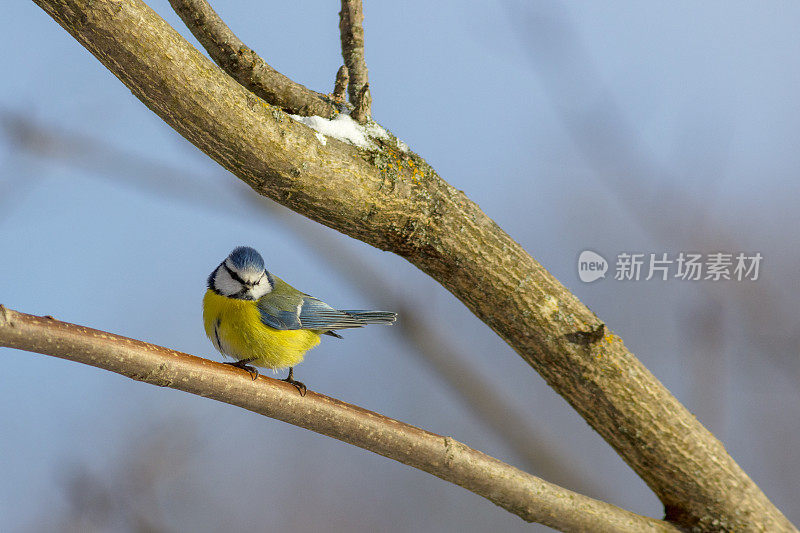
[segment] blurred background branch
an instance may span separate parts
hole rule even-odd
[[[659,250],[681,250],[705,252],[752,250],[753,244],[742,234],[712,215],[716,183],[724,176],[731,140],[723,138],[704,148],[701,163],[685,170],[686,175],[679,175],[671,162],[659,163],[644,143],[640,125],[631,123],[621,103],[603,80],[567,9],[559,3],[515,6],[509,11],[529,61],[567,133],[596,178]],[[766,279],[760,279],[757,291],[749,284],[698,284],[697,289],[707,301],[678,311],[681,321],[687,328],[691,371],[687,373],[695,396],[695,407],[711,427],[720,428],[727,417],[724,396],[730,378],[725,346],[725,331],[731,328],[745,328],[746,336],[755,349],[744,351],[746,357],[777,366],[780,372],[787,372],[800,380],[800,320],[795,313],[788,311],[784,298],[787,293]],[[702,190],[695,186],[693,195],[678,185],[688,180],[702,184]],[[689,155],[675,154],[678,161],[686,161]],[[734,308],[741,314],[738,318],[731,312]]]
[[[101,179],[118,181],[143,193],[192,205],[217,214],[224,205],[229,215],[239,217],[266,215],[267,221],[282,223],[319,257],[320,261],[331,267],[373,303],[397,311],[402,318],[392,329],[421,361],[436,374],[437,379],[446,384],[482,423],[509,446],[526,470],[576,491],[598,497],[613,491],[602,489],[592,481],[594,474],[580,460],[564,457],[559,442],[542,429],[533,427],[529,419],[495,390],[499,386],[470,366],[469,362],[477,357],[461,354],[437,328],[443,324],[426,315],[427,303],[411,297],[406,290],[404,296],[344,240],[333,240],[317,225],[234,181],[221,185],[221,176],[205,179],[131,153],[75,131],[67,131],[32,121],[19,112],[0,109],[0,124],[14,153],[23,154],[56,164],[71,165]]]

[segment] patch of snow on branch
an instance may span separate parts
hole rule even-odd
[[[378,150],[377,145],[370,140],[373,139],[390,140],[388,132],[375,122],[370,122],[364,126],[360,125],[344,112],[331,119],[327,119],[317,116],[306,117],[297,115],[288,115],[293,119],[310,127],[317,132],[316,136],[322,144],[326,144],[325,136],[334,138],[368,150]],[[402,142],[398,140],[398,148]]]
[[[387,132],[379,125],[376,122],[370,121],[364,127],[366,133],[371,137],[375,138],[379,138],[383,140],[388,140],[389,136]]]
[[[369,139],[365,128],[357,123],[348,115],[342,113],[330,120],[322,117],[316,116],[305,117],[296,115],[289,115],[291,118],[308,126],[315,130],[319,134],[337,139],[365,149],[375,149],[377,148]]]

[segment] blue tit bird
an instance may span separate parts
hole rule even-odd
[[[305,385],[293,379],[293,367],[302,361],[307,351],[318,345],[322,334],[343,338],[335,330],[362,327],[369,324],[393,324],[397,316],[394,312],[359,310],[337,310],[318,299],[301,292],[266,270],[262,256],[253,248],[241,246],[234,249],[226,259],[210,274],[207,284],[208,288],[203,300],[203,315],[206,334],[214,345],[223,355],[233,357],[235,361],[226,363],[249,371],[255,381],[259,372],[249,364],[276,370],[289,368],[288,377],[283,380],[294,385],[303,396],[306,391]]]

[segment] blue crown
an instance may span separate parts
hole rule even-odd
[[[260,254],[253,248],[244,246],[241,246],[234,249],[229,256],[230,261],[238,271],[251,270],[261,271],[265,269],[264,261]]]

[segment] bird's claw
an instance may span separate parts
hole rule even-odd
[[[301,396],[305,396],[307,392],[307,388],[305,384],[299,381],[295,380],[291,377],[288,377],[281,380],[295,386],[300,394]]]
[[[259,373],[257,369],[252,366],[247,364],[250,360],[239,360],[241,361],[229,362],[222,362],[225,364],[239,368],[240,368],[248,372],[251,376],[253,381],[254,381],[259,377]]]

